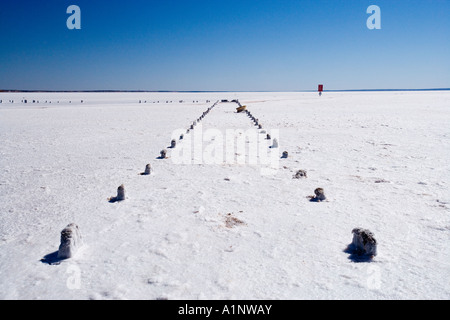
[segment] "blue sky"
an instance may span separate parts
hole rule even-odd
[[[0,89],[41,90],[134,90],[279,91],[314,90],[322,82],[326,89],[343,89],[450,88],[450,0],[277,0],[159,0],[104,1],[98,0],[47,0],[43,1],[1,0],[0,8]],[[69,16],[66,11],[70,5],[78,5],[81,10],[81,30],[69,30],[65,24]],[[381,30],[369,30],[365,24],[369,16],[366,11],[370,5],[378,5],[381,10]]]

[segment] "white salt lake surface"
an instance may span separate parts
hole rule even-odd
[[[0,299],[385,299],[450,299],[450,91],[430,91],[426,92],[327,92],[321,98],[315,93],[0,93],[0,293]],[[239,99],[259,121],[267,132],[278,133],[280,147],[270,151],[290,153],[270,174],[263,174],[262,163],[176,163],[174,154],[187,140],[179,142],[176,149],[167,148],[169,159],[157,159],[161,150],[168,147],[177,129],[186,129],[215,102],[223,99]],[[236,113],[236,103],[218,103],[191,134],[209,131],[246,130],[256,128],[245,113]],[[74,258],[52,265],[40,260],[58,250],[61,231],[70,223],[77,223],[85,242]],[[352,229],[358,227],[373,231],[378,243],[378,255],[368,262],[359,262],[344,250],[352,241]],[[107,199],[115,195],[121,183],[125,186],[127,200],[110,204]],[[311,203],[308,198],[319,187],[323,188],[328,201]],[[204,141],[200,154],[206,156],[211,149],[211,141]],[[299,169],[307,170],[307,179],[292,179]],[[154,171],[150,176],[140,176],[149,162]]]

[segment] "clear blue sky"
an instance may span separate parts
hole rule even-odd
[[[42,1],[2,0],[0,4],[0,89],[43,90],[138,90],[279,91],[314,90],[320,82],[328,89],[450,88],[450,0],[207,0],[157,0],[106,1],[98,0],[46,0]],[[81,8],[81,30],[69,30],[66,26],[68,6],[73,4]],[[365,24],[370,15],[365,11],[373,3],[381,8],[381,30],[369,30]]]

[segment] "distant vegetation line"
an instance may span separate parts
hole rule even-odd
[[[238,91],[240,90],[233,91],[223,90],[225,91],[216,90],[218,91],[198,90],[192,91],[162,90],[158,90],[154,91],[150,90],[0,90],[0,92],[7,92],[12,93],[16,92],[21,93],[76,93],[115,93],[119,92],[128,93],[207,93],[248,92],[317,92],[317,90],[302,90],[294,91],[290,90],[286,91],[270,91],[266,90],[260,91]],[[449,91],[450,88],[426,88],[422,89],[340,89],[332,90],[334,89],[324,90],[324,92],[368,92],[391,91]]]

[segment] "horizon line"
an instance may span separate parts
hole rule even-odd
[[[302,92],[318,92],[318,90],[289,90],[285,91],[273,90],[208,90],[20,90],[12,89],[10,90],[0,89],[0,93],[84,93],[113,93],[117,92],[128,93],[221,93],[244,92],[285,92],[289,93]],[[449,91],[450,88],[421,88],[417,89],[333,89],[323,90],[323,92],[354,92],[363,91],[365,92],[370,91]]]

